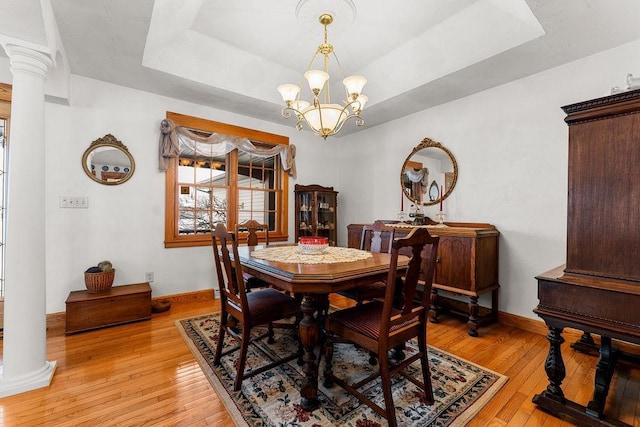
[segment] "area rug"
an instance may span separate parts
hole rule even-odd
[[[322,384],[322,362],[320,367],[319,396],[321,407],[311,412],[304,411],[299,405],[300,397],[298,390],[303,376],[302,370],[295,360],[245,380],[240,391],[233,392],[233,381],[236,372],[234,364],[238,352],[223,357],[220,366],[213,367],[213,359],[219,328],[220,315],[218,313],[175,321],[176,325],[206,376],[218,394],[237,426],[341,426],[366,427],[387,426],[386,421],[368,407],[336,385],[328,390]],[[429,357],[435,404],[431,406],[424,404],[424,393],[413,384],[399,375],[392,384],[398,426],[464,426],[479,412],[507,381],[506,377],[429,346]],[[352,378],[364,378],[375,368],[368,364],[368,353],[351,345],[337,343],[334,353],[334,372],[339,376],[348,375]],[[269,345],[263,341],[273,357],[278,354],[287,354],[298,346],[291,330],[276,330],[276,343]],[[246,364],[248,370],[265,364],[265,356],[250,346]],[[380,385],[374,381],[367,390],[367,395],[377,397],[378,403],[384,406]],[[421,378],[419,361],[409,368],[417,378]],[[406,352],[410,354],[416,351],[416,345],[409,342]],[[236,344],[232,339],[225,338],[225,347]],[[264,332],[256,328],[257,333]]]

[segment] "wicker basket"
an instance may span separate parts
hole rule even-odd
[[[112,287],[115,275],[115,270],[108,272],[90,273],[86,272],[84,273],[85,281],[85,285],[89,293],[95,293],[108,292]]]

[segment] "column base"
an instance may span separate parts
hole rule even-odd
[[[6,397],[36,389],[46,387],[50,385],[56,368],[56,361],[46,361],[44,367],[34,372],[12,379],[5,379],[2,375],[2,367],[0,367],[0,398]]]

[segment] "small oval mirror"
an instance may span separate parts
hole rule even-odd
[[[131,178],[135,169],[135,163],[133,157],[125,146],[111,134],[108,134],[92,142],[90,146],[84,153],[82,159],[82,165],[85,172],[91,179],[102,184],[109,185],[116,185],[124,183]]]
[[[446,199],[452,191],[457,181],[458,173],[458,167],[455,158],[451,152],[441,144],[426,137],[420,144],[416,146],[406,159],[401,170],[401,185],[405,196],[418,205],[437,205],[441,198]],[[443,194],[439,194],[441,187]]]
[[[434,179],[431,184],[429,188],[429,201],[435,201],[439,200],[440,196],[440,191],[436,181]]]

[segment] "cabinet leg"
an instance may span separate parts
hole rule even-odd
[[[608,393],[611,380],[613,374],[616,361],[615,351],[612,352],[611,337],[601,336],[600,357],[597,366],[595,377],[595,388],[592,400],[588,403],[586,411],[589,415],[599,418],[603,415],[606,397]]]
[[[492,321],[496,322],[498,319],[498,306],[499,300],[498,293],[499,289],[494,289],[492,292],[492,296],[491,313]]]
[[[566,375],[566,371],[561,352],[561,344],[565,341],[561,334],[562,334],[562,328],[549,327],[549,333],[547,336],[550,346],[548,354],[545,363],[545,371],[548,377],[549,383],[546,390],[546,395],[556,401],[564,403],[564,394],[560,386]]]
[[[477,327],[477,319],[479,307],[478,304],[478,296],[471,296],[469,299],[469,315],[467,324],[468,328],[468,334],[471,336],[476,337],[478,336]]]
[[[430,298],[429,315],[429,319],[431,323],[438,323],[438,320],[437,315],[438,317],[437,309],[438,297],[438,293],[437,289],[433,288],[431,289]]]

